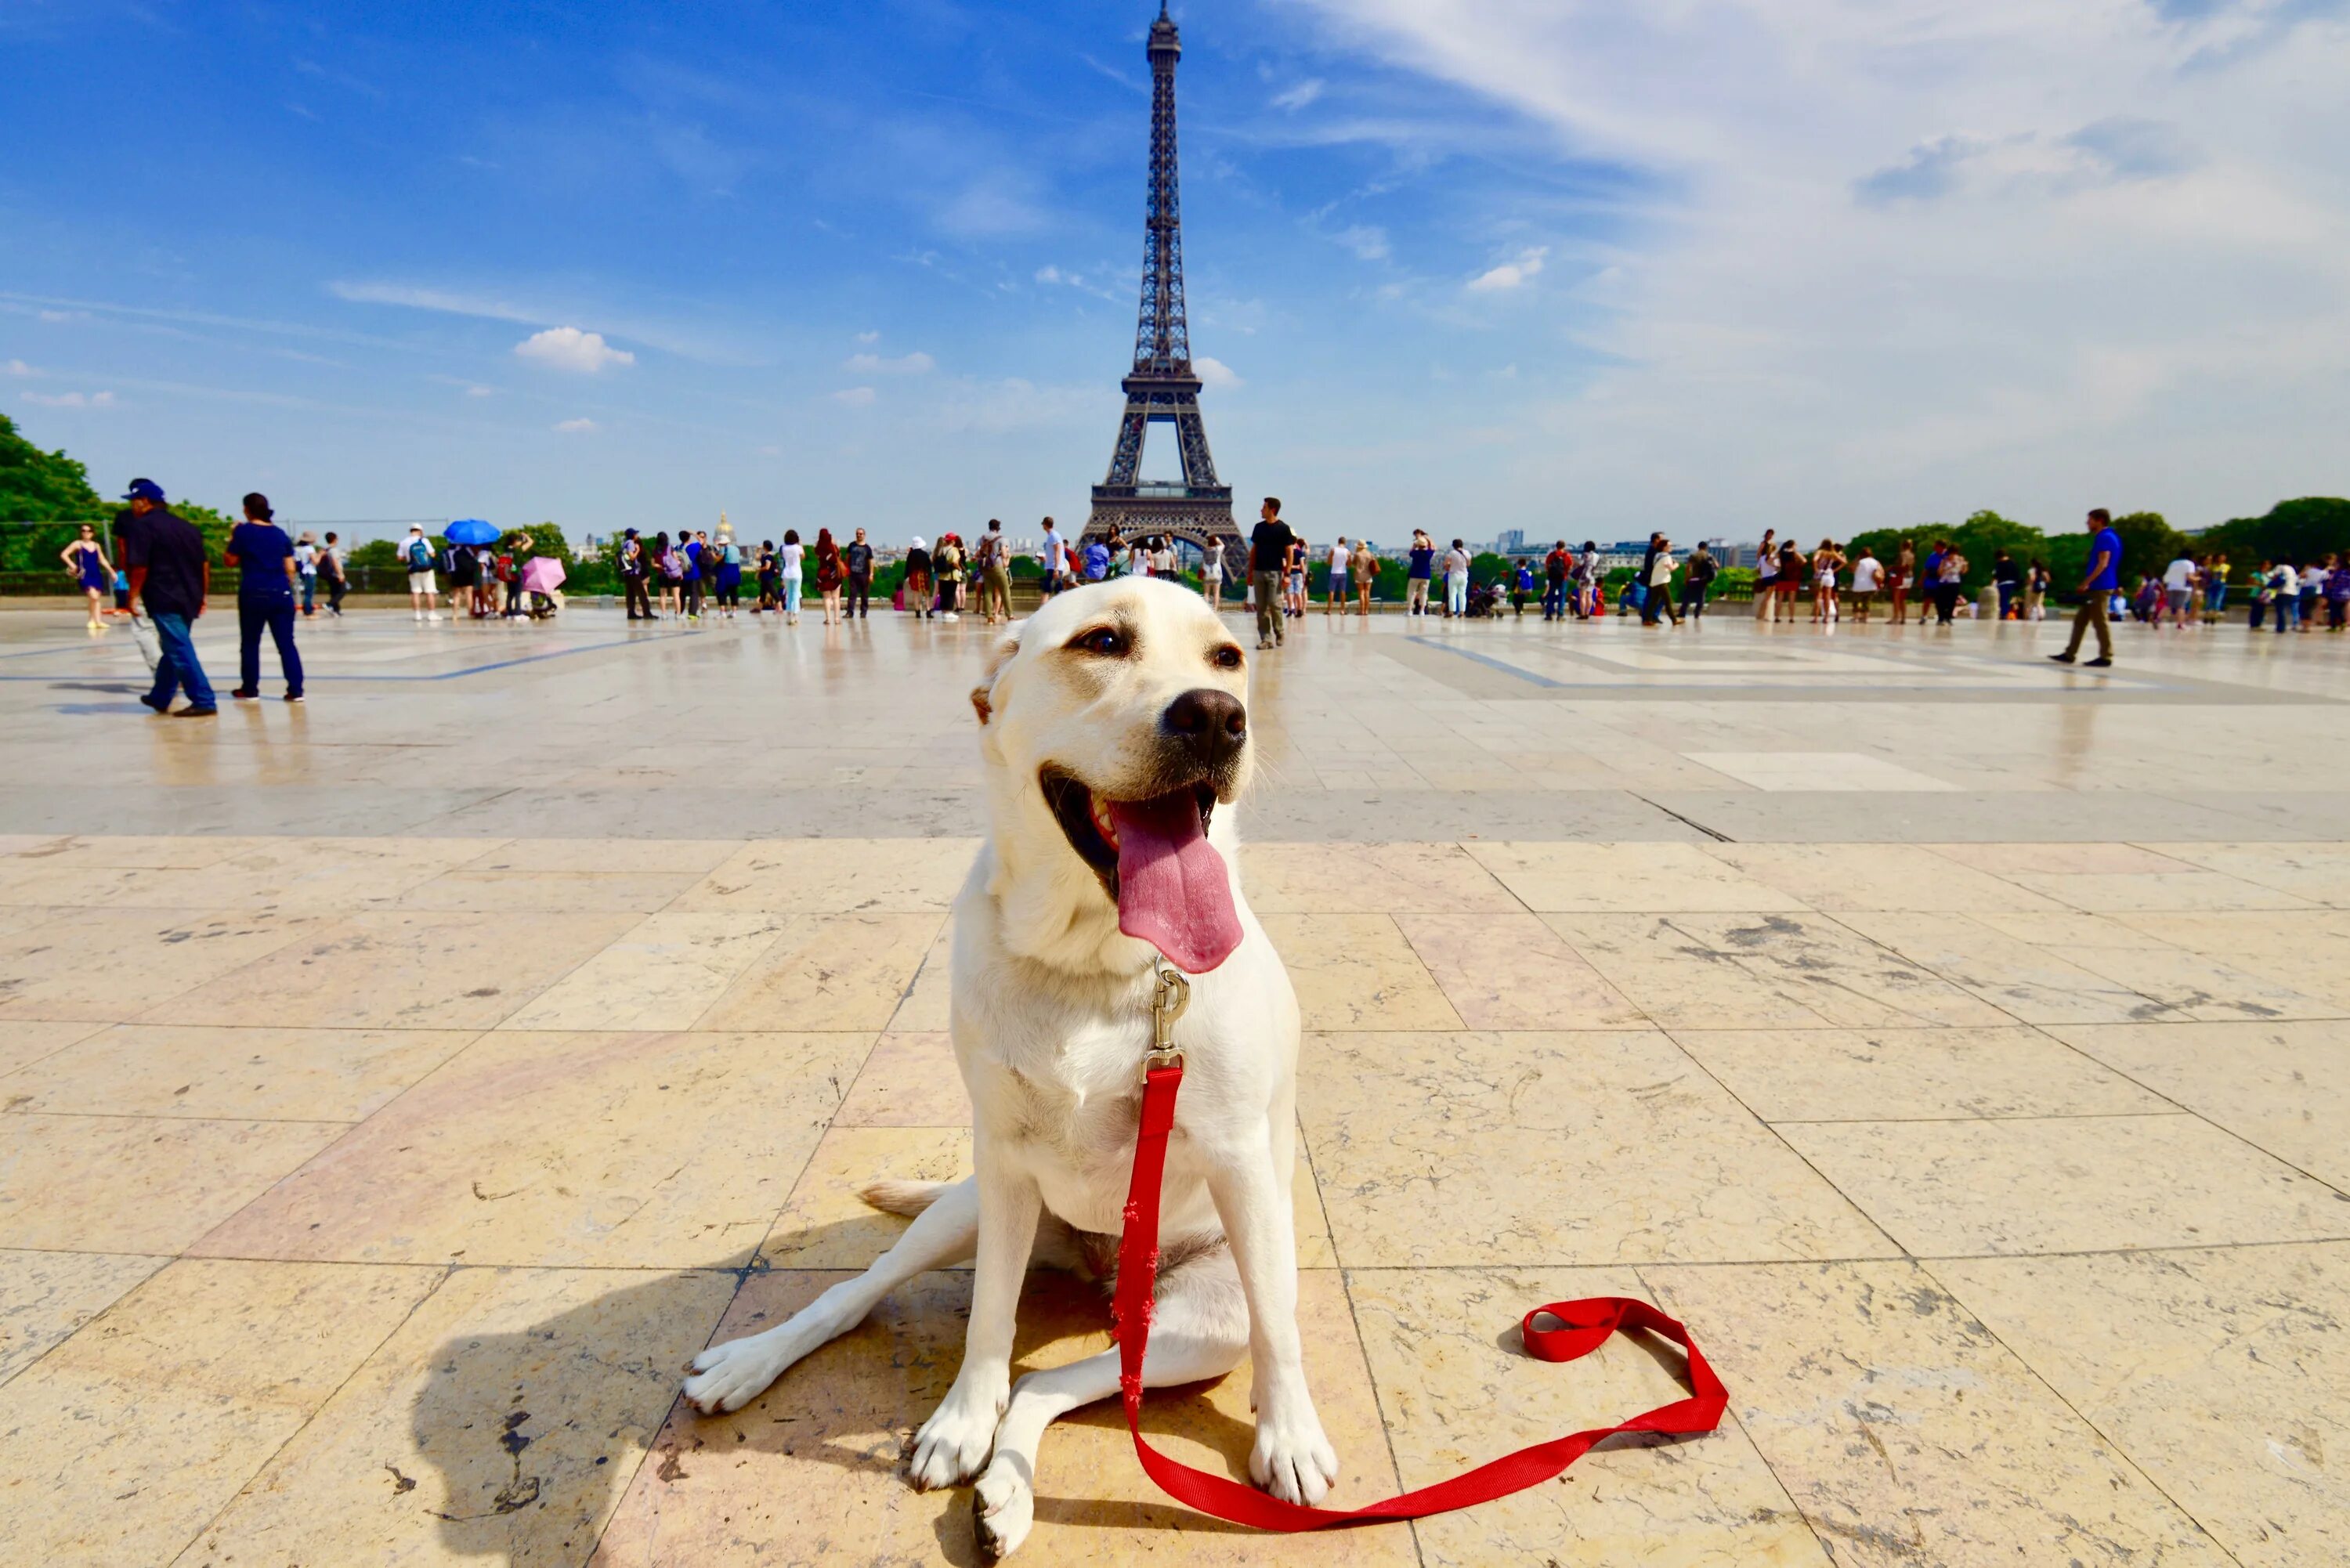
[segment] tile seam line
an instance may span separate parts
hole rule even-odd
[[[1948,1282],[1934,1272],[1929,1261],[1919,1259],[1914,1265],[1989,1335],[1991,1340],[2053,1398],[2100,1440],[2117,1459],[2163,1500],[2229,1562],[2243,1568],[2242,1562],[2196,1513],[2188,1508],[2142,1464],[2132,1452],[2071,1401],[2042,1371],[1991,1324],[1981,1318]]]
[[[326,1408],[444,1286],[454,1271],[444,1267],[428,1287],[366,1353],[355,1358],[343,1377],[265,1458],[245,1476],[227,1500],[204,1521],[170,1561],[174,1566],[186,1559],[254,1484],[315,1421],[318,1413]],[[171,1265],[149,1277],[159,1278]]]
[[[1732,1401],[1725,1405],[1722,1415],[1747,1442],[1751,1449],[1762,1462],[1796,1519],[1800,1521],[1820,1548],[1823,1561],[1833,1568],[1836,1562],[1834,1550],[1809,1512],[1789,1487],[1754,1434],[1746,1427]],[[1656,1287],[1639,1264],[1632,1268],[1633,1276],[1650,1303],[1660,1306]]]
[[[2025,1113],[2000,1116],[1860,1116],[1846,1117],[1785,1117],[1766,1121],[1766,1125],[1777,1127],[1821,1126],[2008,1124],[2024,1122],[2171,1118],[2196,1114],[2173,1103],[2171,1109],[2072,1113]]]
[[[26,1106],[0,1112],[0,1126],[9,1117],[49,1116],[79,1119],[140,1120],[164,1123],[255,1124],[312,1127],[356,1127],[366,1119],[222,1115],[174,1115],[148,1111],[99,1111],[52,1109],[36,1106]],[[0,1078],[0,1088],[5,1088],[6,1080]]]
[[[1399,1458],[1395,1447],[1393,1427],[1389,1420],[1378,1378],[1371,1366],[1364,1331],[1349,1273],[1341,1255],[1335,1228],[1329,1222],[1327,1209],[1321,1199],[1319,1176],[1310,1143],[1300,1127],[1300,1147],[1315,1186],[1317,1205],[1322,1210],[1325,1232],[1329,1236],[1334,1265],[1356,1338],[1356,1346],[1362,1358],[1382,1438],[1398,1487],[1408,1490]],[[1417,1563],[1427,1568],[1425,1544],[1421,1540],[1418,1519],[1406,1520]]]
[[[1347,1265],[1357,1272],[1462,1272],[1540,1269],[1814,1268],[1825,1265],[1917,1262],[2010,1262],[2053,1258],[2126,1256],[2288,1247],[2324,1247],[2350,1245],[2350,1230],[2341,1234],[2253,1241],[2162,1242],[2146,1246],[1960,1253],[1889,1251],[1808,1257],[1789,1256],[1713,1259],[1598,1257],[1510,1258],[1454,1263],[1377,1262]]]

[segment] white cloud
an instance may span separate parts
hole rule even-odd
[[[1273,98],[1271,101],[1276,108],[1294,112],[1310,105],[1323,96],[1326,84],[1320,78],[1310,78],[1300,81]]]
[[[495,389],[485,385],[471,384],[464,387],[464,395],[469,398],[485,398],[494,395]]]
[[[935,368],[935,360],[929,353],[913,351],[900,357],[887,358],[869,353],[855,354],[844,362],[844,368],[862,374],[916,375],[927,373]]]
[[[44,308],[36,311],[36,318],[43,323],[60,324],[90,318],[88,311]]]
[[[1016,431],[1052,429],[1089,438],[1114,430],[1119,396],[1115,386],[1037,384],[1020,377],[989,381],[961,379],[941,386],[943,400],[937,408],[936,421],[948,431],[996,435]]]
[[[591,433],[600,428],[594,420],[584,417],[580,417],[559,421],[552,427],[556,431],[565,433]]]
[[[78,391],[52,394],[26,390],[22,396],[25,401],[40,406],[72,409],[106,409],[115,405],[115,394],[109,390],[88,394]]]
[[[871,406],[876,400],[878,394],[872,386],[858,386],[837,390],[827,395],[831,400],[847,407],[855,408],[864,408]]]
[[[877,342],[882,335],[877,330],[868,330],[859,332],[855,335],[856,341],[861,344],[871,344]]]
[[[1524,249],[1514,261],[1495,265],[1468,282],[1466,287],[1471,291],[1485,292],[1514,289],[1542,272],[1550,247],[1540,246]]]
[[[1103,299],[1117,302],[1120,296],[1102,286],[1094,276],[1049,264],[1037,269],[1034,275],[1035,282],[1049,286],[1064,286]]]
[[[11,358],[4,366],[0,366],[0,370],[13,377],[26,378],[38,376],[42,373],[20,358]]]
[[[596,374],[608,365],[629,365],[635,360],[632,352],[610,348],[601,335],[567,326],[541,330],[514,348],[517,357],[571,373]]]
[[[1236,389],[1244,384],[1242,378],[1220,360],[1211,357],[1195,355],[1191,361],[1192,368],[1205,388],[1212,389]]]
[[[1390,254],[1389,239],[1384,227],[1371,225],[1353,225],[1332,236],[1337,244],[1352,252],[1359,260],[1373,261],[1386,259]]]

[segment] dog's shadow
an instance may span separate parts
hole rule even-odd
[[[704,1563],[803,1553],[813,1542],[930,1532],[949,1563],[979,1563],[966,1490],[923,1499],[903,1480],[903,1455],[913,1433],[947,1391],[961,1363],[971,1281],[967,1270],[921,1275],[881,1303],[862,1325],[810,1355],[741,1411],[705,1418],[677,1397],[685,1362],[706,1344],[770,1328],[853,1270],[768,1269],[758,1262],[649,1275],[516,1329],[461,1335],[436,1346],[411,1411],[411,1438],[425,1465],[413,1476],[387,1462],[384,1484],[422,1516],[448,1554],[515,1563],[587,1561],[600,1536],[613,1561]],[[1169,1503],[1062,1494],[1092,1469],[1070,1449],[1105,1458],[1123,1498],[1157,1498],[1135,1466],[1115,1397],[1065,1417],[1042,1446],[1038,1524],[1231,1529]],[[1041,1270],[1030,1274],[1020,1309],[1014,1374],[1109,1347],[1107,1306],[1096,1285]],[[1153,1392],[1145,1424],[1157,1440],[1179,1436],[1206,1447],[1205,1467],[1244,1479],[1254,1432],[1239,1389],[1211,1401],[1207,1385]],[[795,1235],[795,1255],[823,1255],[832,1234],[871,1231],[863,1218]],[[801,1467],[813,1463],[842,1473],[829,1480]]]

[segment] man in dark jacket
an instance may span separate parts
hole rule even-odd
[[[192,645],[192,625],[203,614],[209,586],[209,563],[201,535],[195,527],[167,509],[165,493],[152,480],[136,479],[126,494],[135,522],[120,535],[134,608],[142,608],[154,624],[160,648],[153,689],[140,700],[159,713],[169,713],[173,697],[183,687],[190,703],[176,717],[211,716],[216,712],[215,696]]]

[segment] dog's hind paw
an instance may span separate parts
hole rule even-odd
[[[1315,1414],[1309,1409],[1301,1416],[1282,1419],[1260,1417],[1250,1462],[1250,1475],[1256,1484],[1282,1501],[1318,1507],[1340,1473],[1336,1457]]]
[[[917,1434],[908,1467],[908,1477],[917,1490],[927,1490],[959,1485],[976,1474],[988,1459],[1008,1393],[1008,1378],[1001,1393],[971,1393],[960,1377],[941,1404]]]
[[[763,1336],[754,1336],[712,1346],[698,1354],[689,1365],[683,1389],[685,1398],[705,1416],[739,1410],[770,1386],[789,1363],[778,1358],[771,1345],[760,1343]]]
[[[1034,1521],[1034,1493],[1024,1465],[1005,1455],[997,1457],[975,1484],[972,1503],[975,1542],[983,1559],[993,1562],[1013,1552],[1026,1539]]]

